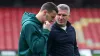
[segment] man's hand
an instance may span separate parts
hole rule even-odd
[[[43,29],[48,29],[50,31],[51,30],[51,26],[50,22],[46,21],[45,22],[43,26]]]

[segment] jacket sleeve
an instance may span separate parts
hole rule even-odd
[[[27,24],[27,26],[26,24],[24,28],[25,38],[27,43],[31,51],[35,53],[38,53],[43,51],[48,37],[49,33],[49,32],[50,31],[46,30],[41,33],[45,33],[40,35],[39,35],[37,31],[35,26],[31,24]]]
[[[74,47],[74,56],[80,56],[78,48],[76,39],[76,35],[75,34],[75,38]]]

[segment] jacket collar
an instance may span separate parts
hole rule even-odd
[[[56,28],[57,29],[61,30],[61,27],[60,29],[59,24],[56,23],[58,22],[55,22],[52,27]],[[71,24],[68,20],[66,25],[68,29],[69,26],[71,26]]]

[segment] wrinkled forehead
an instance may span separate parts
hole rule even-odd
[[[58,9],[58,14],[69,14],[68,11],[69,10],[66,10]]]

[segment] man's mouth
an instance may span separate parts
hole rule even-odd
[[[58,21],[61,23],[62,23],[65,21],[63,20]]]

